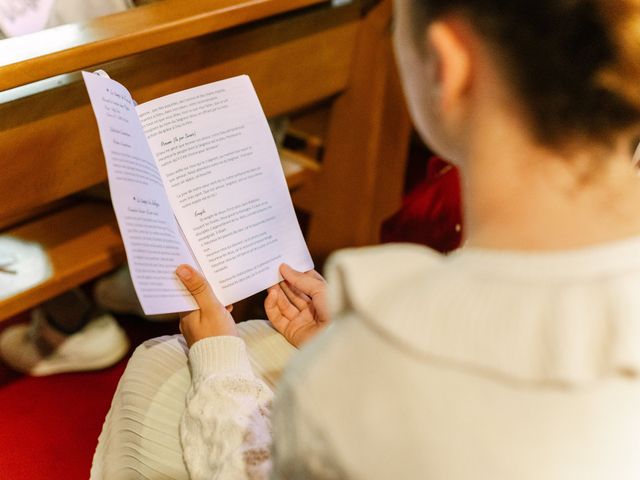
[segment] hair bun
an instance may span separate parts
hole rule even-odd
[[[598,0],[602,16],[610,33],[616,56],[616,63],[605,68],[598,76],[598,83],[606,89],[620,96],[636,109],[640,111],[640,0]]]

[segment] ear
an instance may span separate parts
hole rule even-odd
[[[432,23],[427,30],[428,49],[434,69],[434,85],[438,85],[439,104],[443,110],[448,111],[456,107],[469,91],[472,79],[471,64],[471,46],[460,33],[453,21],[442,20]]]

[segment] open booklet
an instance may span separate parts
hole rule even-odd
[[[192,310],[198,307],[173,272],[180,263],[190,264],[202,272],[223,304],[228,305],[258,292],[280,281],[279,266],[285,262],[301,272],[313,269],[313,263],[297,221],[275,144],[257,96],[248,76],[239,76],[179,92],[137,105],[126,88],[104,74],[82,72],[97,121],[106,162],[112,201],[124,243],[136,292],[145,313],[150,315]]]

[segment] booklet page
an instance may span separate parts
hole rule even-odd
[[[174,216],[154,160],[135,110],[135,104],[126,88],[111,79],[87,72],[82,72],[97,121],[106,162],[112,201],[124,243],[131,273],[138,297],[146,314],[151,315],[177,312],[198,309],[190,293],[183,286],[174,273],[177,266],[183,263],[194,265],[197,269],[197,264],[183,238]]]
[[[297,270],[306,271],[314,267],[297,221],[275,144],[257,96],[248,76],[239,76],[166,96],[137,106],[137,111],[156,161],[175,215],[195,256],[218,298],[226,305],[263,290],[281,280],[278,270],[281,263],[287,263]]]

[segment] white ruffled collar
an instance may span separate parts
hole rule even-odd
[[[408,352],[429,360],[443,361],[456,366],[520,381],[576,385],[590,383],[611,375],[640,375],[640,237],[620,242],[563,252],[543,253],[502,252],[479,249],[463,249],[447,257],[425,248],[409,245],[391,245],[373,248],[342,251],[333,256],[327,266],[332,311],[337,318],[352,311],[368,325]]]

